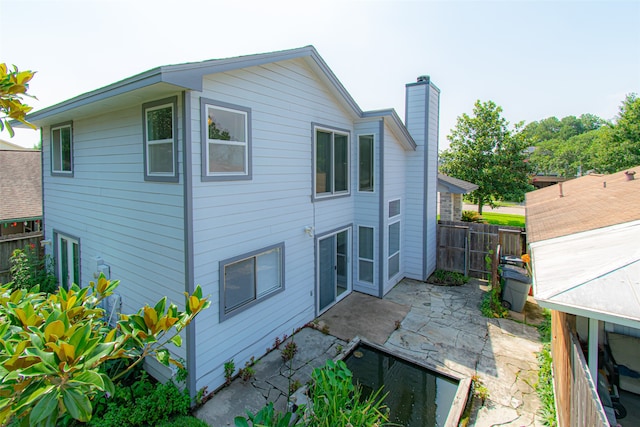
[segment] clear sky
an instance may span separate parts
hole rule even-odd
[[[29,89],[38,99],[29,102],[38,110],[157,66],[250,54],[313,45],[364,111],[392,107],[404,118],[404,86],[425,73],[441,90],[440,148],[448,145],[446,137],[461,113],[471,113],[475,100],[492,100],[504,108],[503,116],[511,123],[591,113],[606,119],[614,118],[626,93],[640,92],[640,0],[595,2],[565,1],[380,1],[318,0],[314,1],[120,0],[0,0],[0,61],[38,72]],[[31,148],[39,140],[39,131],[22,131],[12,140],[4,132],[0,138]]]

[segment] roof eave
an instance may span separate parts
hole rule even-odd
[[[640,329],[640,319],[623,317],[610,313],[578,306],[560,303],[552,299],[546,299],[537,297],[534,295],[535,300],[541,307],[566,313],[613,323],[637,329]]]
[[[388,119],[386,122],[392,129],[397,136],[399,136],[402,145],[408,150],[415,151],[417,148],[417,144],[394,109],[385,109],[383,110],[378,110],[362,112],[360,117],[364,119],[379,118]]]

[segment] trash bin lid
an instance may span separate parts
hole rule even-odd
[[[502,273],[502,277],[505,279],[510,279],[515,280],[519,282],[528,284],[531,283],[531,278],[526,275],[522,274],[517,271],[513,269],[504,269]]]
[[[510,270],[518,272],[518,273],[523,275],[528,276],[528,272],[527,271],[524,267],[520,267],[515,265],[507,264],[501,264],[500,266],[503,272],[507,270]]]

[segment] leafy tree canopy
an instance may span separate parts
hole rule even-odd
[[[444,174],[477,184],[479,188],[470,195],[471,200],[478,205],[478,212],[482,214],[482,207],[487,204],[494,206],[494,200],[522,200],[525,192],[533,189],[529,183],[530,167],[526,159],[526,148],[530,145],[522,131],[522,123],[517,123],[512,130],[508,122],[501,115],[503,110],[492,101],[483,102],[479,100],[475,103],[472,117],[465,113],[458,117],[456,125],[449,136],[450,148],[441,153],[441,169]]]

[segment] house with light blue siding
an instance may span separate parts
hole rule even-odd
[[[406,118],[404,123],[393,110],[362,111],[315,49],[310,46],[284,51],[155,68],[31,114],[28,119],[39,126],[42,134],[44,230],[48,252],[56,259],[57,275],[63,285],[90,282],[101,272],[121,281],[113,308],[127,314],[164,296],[178,303],[199,284],[214,303],[186,330],[183,348],[173,350],[188,363],[190,393],[207,385],[210,391],[224,383],[224,362],[233,359],[238,367],[253,356],[260,357],[275,340],[314,319],[353,291],[382,297],[404,277],[425,281],[435,268],[435,242],[439,90],[426,76],[406,85]],[[157,378],[168,378],[171,372],[149,362],[148,368]]]

